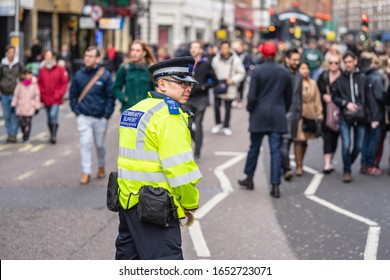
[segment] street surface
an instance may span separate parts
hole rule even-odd
[[[335,172],[329,175],[322,175],[322,139],[310,141],[305,161],[305,173],[301,178],[294,177],[292,182],[282,182],[280,199],[272,199],[269,195],[269,164],[268,139],[265,139],[255,178],[255,191],[244,191],[239,189],[237,179],[242,177],[246,154],[249,144],[248,115],[245,109],[233,109],[231,125],[233,135],[229,137],[222,134],[212,135],[210,129],[214,126],[213,109],[209,106],[204,119],[204,147],[198,163],[204,177],[198,186],[200,193],[200,207],[195,213],[197,220],[191,228],[182,228],[184,259],[252,260],[261,259],[267,260],[316,259],[333,260],[390,259],[390,191],[389,176],[385,174],[379,177],[358,175],[359,162],[355,162],[353,172],[354,178],[351,184],[342,183],[342,165],[339,148],[336,158]],[[79,185],[78,181],[81,174],[79,148],[79,137],[76,127],[76,120],[66,101],[61,108],[58,141],[56,145],[49,144],[44,109],[33,119],[31,144],[0,144],[0,259],[113,259],[118,225],[118,214],[108,211],[105,205],[106,179],[98,180],[94,173],[91,183],[86,186]],[[116,170],[119,110],[119,106],[110,121],[107,136],[106,171]],[[387,140],[381,168],[386,168],[389,149]],[[0,118],[0,142],[5,139],[4,121]],[[93,171],[97,172],[95,154]]]

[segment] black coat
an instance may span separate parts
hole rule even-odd
[[[363,104],[363,94],[364,96],[364,106],[368,115],[365,122],[374,121],[378,121],[381,119],[380,112],[376,103],[373,95],[371,92],[369,83],[366,76],[358,71],[351,75],[347,72],[343,72],[335,82],[334,94],[332,95],[332,99],[335,104],[341,108],[340,115],[343,115],[343,108],[350,102],[352,102],[352,96],[351,94],[353,91],[354,95],[355,103],[359,104]],[[350,87],[352,83],[353,88]]]
[[[209,98],[208,93],[209,89],[213,87],[218,83],[218,79],[214,71],[208,58],[204,56],[195,66],[194,75],[195,80],[199,83],[194,83],[194,88],[192,89],[190,97],[187,104],[196,107],[200,105],[201,107],[209,105]],[[200,101],[203,104],[199,104]]]
[[[250,117],[249,132],[275,132],[288,133],[286,115],[292,101],[292,82],[288,70],[278,64],[273,60],[268,60],[255,68],[252,75],[248,96],[248,102],[247,109],[250,113]]]

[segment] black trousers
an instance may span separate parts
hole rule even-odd
[[[180,225],[178,220],[171,220],[169,223],[169,227],[162,227],[154,224],[150,224],[141,222],[137,215],[137,206],[127,210],[119,210],[119,233],[116,242],[116,254],[115,258],[118,260],[149,260],[153,259],[164,260],[182,260],[183,256],[181,246],[182,242],[181,237]]]
[[[229,128],[230,126],[230,121],[232,104],[233,100],[224,100],[225,108],[225,117],[223,123],[223,127],[225,128]],[[222,103],[222,99],[217,97],[215,97],[214,100],[214,105],[215,119],[215,123],[217,124],[221,124],[221,115],[220,108]]]
[[[290,148],[292,143],[292,139],[283,137],[282,146],[282,169],[283,173],[284,173],[291,170],[290,164],[290,160],[289,156]]]
[[[339,136],[339,132],[335,132],[331,130],[326,127],[324,127],[323,130],[323,153],[326,154],[335,153],[337,148],[338,140]]]

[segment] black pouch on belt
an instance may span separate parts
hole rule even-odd
[[[107,192],[106,201],[107,207],[109,210],[114,212],[118,212],[120,208],[119,200],[119,196],[118,189],[119,189],[117,181],[117,172],[111,172],[109,175],[108,183],[107,188]]]
[[[139,192],[139,200],[137,208],[138,216],[142,222],[155,224],[161,226],[168,226],[168,222],[172,217],[171,213],[172,209],[171,202],[171,196],[167,190],[160,187],[155,187],[146,185],[142,186]]]

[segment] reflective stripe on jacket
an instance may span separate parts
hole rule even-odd
[[[165,188],[173,195],[179,218],[184,218],[184,210],[193,210],[198,208],[199,193],[195,186],[202,177],[201,173],[193,158],[190,132],[187,127],[188,117],[178,106],[176,102],[174,104],[178,109],[177,113],[171,113],[165,101],[167,97],[153,91],[149,97],[122,113],[120,122],[119,135],[118,175],[119,193],[119,200],[123,208],[129,209],[138,203],[138,191],[144,185],[148,185]]]

